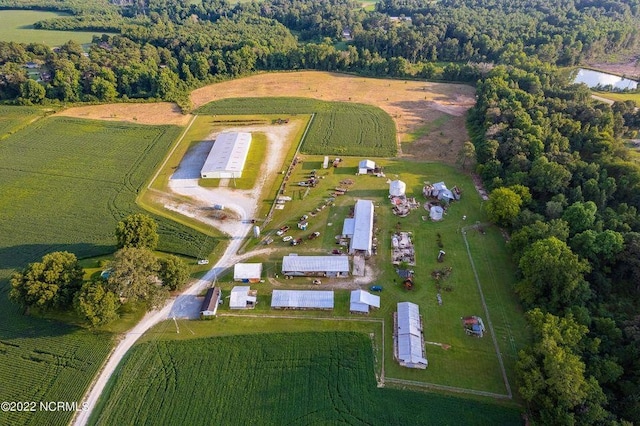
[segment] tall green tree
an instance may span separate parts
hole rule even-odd
[[[174,255],[170,255],[165,258],[160,258],[159,261],[160,266],[158,275],[162,281],[163,286],[172,291],[179,289],[186,283],[189,278],[189,268],[186,262]]]
[[[90,281],[85,283],[76,295],[74,302],[74,306],[77,312],[87,320],[94,327],[100,325],[106,324],[118,318],[117,311],[120,305],[118,296],[114,293],[107,290],[104,284],[100,281]]]
[[[157,246],[159,238],[157,231],[157,224],[154,219],[147,215],[139,213],[128,216],[117,224],[116,228],[117,248],[145,248],[153,251]]]
[[[109,290],[129,302],[144,302],[151,306],[156,306],[160,304],[168,292],[162,289],[158,275],[159,267],[158,260],[151,251],[145,248],[126,247],[117,251],[114,255],[114,259],[111,265],[112,271],[107,280]]]
[[[590,293],[588,285],[584,279],[584,274],[590,271],[590,266],[588,262],[574,254],[566,243],[553,236],[537,241],[526,250],[519,261],[519,265],[523,278],[516,286],[516,291],[527,306],[541,306],[550,312],[557,314],[575,305],[579,305],[589,298]]]
[[[511,189],[502,187],[492,190],[489,196],[489,199],[486,203],[486,210],[490,220],[495,223],[507,226],[511,225],[512,221],[516,218],[520,211],[522,203],[522,198],[515,192]]]
[[[40,84],[32,79],[29,79],[20,85],[20,95],[18,99],[18,103],[25,105],[41,104],[44,99],[46,95],[46,91],[44,87]]]
[[[74,254],[65,251],[50,253],[44,256],[41,262],[30,263],[23,271],[13,274],[11,281],[11,288],[9,296],[12,300],[26,308],[34,307],[42,309],[63,308],[70,306],[74,296],[81,286],[83,278],[83,270]]]

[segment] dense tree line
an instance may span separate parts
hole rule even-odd
[[[638,304],[640,300],[640,215],[640,167],[629,159],[629,151],[622,145],[621,137],[637,133],[640,115],[633,104],[617,103],[612,106],[593,100],[585,86],[568,84],[554,69],[535,60],[528,61],[521,57],[521,67],[497,66],[477,86],[478,101],[469,118],[478,160],[478,171],[490,191],[487,210],[493,220],[511,231],[510,247],[519,270],[519,281],[515,289],[525,307],[534,338],[533,344],[521,352],[518,364],[518,384],[521,395],[529,403],[534,419],[543,424],[593,424],[619,421],[640,422],[640,402],[636,397],[640,389],[640,367],[637,362],[640,351]]]

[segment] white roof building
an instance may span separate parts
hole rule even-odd
[[[399,302],[397,305],[396,330],[395,353],[400,365],[411,368],[417,368],[424,369],[428,366],[428,362],[425,356],[422,322],[419,312],[419,306],[410,302]]]
[[[358,171],[359,174],[367,174],[370,170],[372,173],[375,168],[375,162],[371,160],[365,159],[366,160],[362,160],[359,162]]]
[[[371,200],[358,200],[355,205],[354,216],[351,220],[346,219],[345,222],[350,221],[343,226],[343,234],[350,238],[349,254],[354,254],[357,252],[364,252],[364,256],[371,256],[372,251],[374,206]]]
[[[234,281],[244,281],[244,282],[260,280],[262,273],[262,263],[238,263],[234,265]]]
[[[218,135],[201,170],[201,178],[240,178],[244,167],[251,143],[251,133],[243,132],[226,132]]]
[[[250,286],[236,286],[231,289],[230,300],[229,305],[230,309],[241,309],[254,308],[257,300],[256,291],[251,291]]]
[[[379,308],[380,306],[380,296],[373,295],[363,290],[360,289],[351,291],[350,304],[350,312],[369,313],[370,307]]]
[[[395,180],[390,183],[389,195],[393,197],[400,197],[405,195],[406,191],[406,185],[403,181],[399,180]]]
[[[294,254],[283,257],[282,266],[282,273],[285,275],[310,276],[319,276],[342,277],[348,276],[349,272],[349,260],[347,256],[300,256]]]
[[[274,309],[334,309],[334,291],[328,291],[296,290],[273,290],[271,306]]]
[[[430,207],[430,218],[435,221],[439,221],[443,219],[444,210],[441,206],[435,205]]]
[[[212,317],[216,315],[221,294],[219,287],[212,287],[214,288],[209,288],[202,303],[200,312],[201,318]]]

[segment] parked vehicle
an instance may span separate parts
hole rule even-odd
[[[224,206],[220,204],[215,204],[213,207],[214,210],[223,210],[224,208]]]
[[[318,285],[321,284],[321,280],[317,279],[314,279],[313,282],[314,285]]]
[[[286,236],[282,238],[283,242],[288,242],[292,240],[293,238],[293,237],[289,235],[290,236]]]
[[[280,236],[287,232],[290,228],[289,226],[283,226],[275,233],[279,236]]]
[[[198,265],[204,265],[209,264],[209,260],[207,259],[199,259],[197,262]]]
[[[383,287],[378,285],[374,285],[370,287],[370,291],[375,292],[381,292],[383,289]]]
[[[311,240],[315,239],[316,238],[320,235],[320,232],[317,232],[317,231],[313,233],[307,237]]]
[[[300,217],[300,222],[307,221],[308,219],[308,215],[304,214],[306,215],[304,215]]]

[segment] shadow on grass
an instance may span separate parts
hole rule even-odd
[[[10,269],[23,268],[29,263],[40,261],[44,255],[57,251],[67,251],[76,255],[79,259],[101,255],[113,252],[116,246],[106,245],[98,245],[86,243],[77,243],[75,244],[26,244],[0,248],[0,270],[5,269]]]

